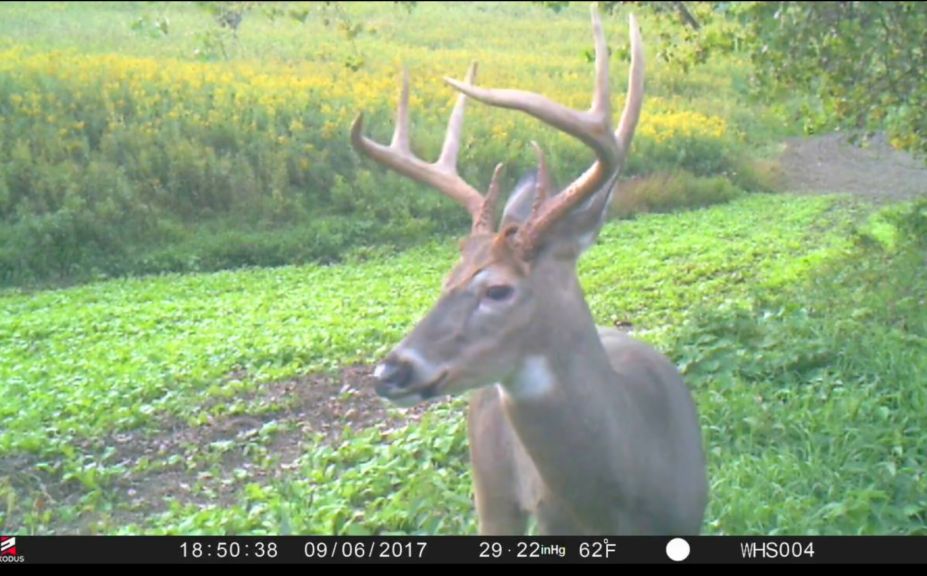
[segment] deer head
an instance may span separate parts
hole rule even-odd
[[[604,221],[609,200],[632,139],[640,113],[643,91],[642,49],[637,21],[630,17],[632,52],[628,97],[617,130],[612,127],[607,44],[596,8],[592,17],[595,42],[595,86],[589,111],[571,110],[540,95],[519,90],[482,88],[475,85],[476,63],[471,66],[465,81],[444,80],[461,93],[450,118],[442,151],[436,162],[426,163],[412,154],[409,143],[408,74],[404,72],[394,135],[388,147],[362,136],[363,116],[357,116],[350,134],[355,149],[394,171],[432,187],[456,201],[472,214],[471,234],[461,242],[461,259],[448,276],[436,306],[376,369],[378,394],[402,405],[507,380],[521,359],[545,349],[545,331],[565,328],[557,323],[565,311],[585,307],[574,268],[579,255],[594,241]],[[489,105],[522,111],[578,139],[591,148],[596,159],[587,170],[560,192],[554,192],[542,150],[533,142],[539,164],[535,173],[522,179],[506,205],[500,226],[494,225],[495,206],[499,196],[502,164],[496,166],[485,196],[460,178],[456,166],[467,96]]]

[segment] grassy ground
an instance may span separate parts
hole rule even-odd
[[[21,532],[455,533],[474,529],[461,402],[442,403],[407,418],[373,401],[361,367],[377,360],[431,304],[442,275],[455,258],[451,244],[438,242],[400,254],[331,266],[309,266],[113,281],[33,294],[6,293],[0,300],[0,378],[8,401],[0,411],[0,485],[4,531]],[[910,261],[923,255],[849,240],[862,215],[859,208],[835,197],[789,197],[757,195],[711,209],[610,223],[581,265],[581,276],[598,322],[631,321],[637,334],[670,353],[696,394],[709,456],[712,498],[705,530],[710,533],[922,533],[925,512],[923,463],[925,411],[923,271]],[[887,241],[896,233],[890,224],[878,220],[864,227]]]

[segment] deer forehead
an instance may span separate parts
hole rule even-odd
[[[527,266],[490,250],[481,250],[476,252],[464,253],[461,260],[450,273],[445,283],[445,291],[480,288],[488,283],[508,283],[513,284],[525,277],[528,271]]]

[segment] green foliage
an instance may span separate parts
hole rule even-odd
[[[367,132],[387,140],[393,115],[397,62],[406,60],[413,71],[414,143],[423,158],[436,158],[453,96],[439,78],[457,74],[478,56],[485,83],[526,87],[581,108],[588,102],[590,69],[580,54],[590,45],[586,10],[569,8],[553,24],[547,11],[538,7],[421,5],[410,13],[369,5],[320,4],[302,21],[287,14],[295,5],[208,3],[214,10],[162,4],[103,5],[48,5],[43,26],[15,25],[37,17],[33,9],[3,4],[0,33],[16,40],[0,56],[0,286],[166,271],[213,270],[226,266],[335,261],[362,245],[405,245],[438,234],[459,234],[466,230],[466,215],[449,201],[357,157],[348,144],[345,132],[359,109],[366,113]],[[771,141],[783,132],[773,117],[737,103],[737,64],[721,60],[690,75],[671,68],[649,67],[647,103],[626,173],[634,177],[683,169],[703,178],[726,177],[738,188],[755,189],[738,180],[744,148]],[[528,142],[540,140],[560,181],[583,171],[591,159],[587,148],[520,115],[473,105],[468,115],[460,166],[465,178],[481,189],[496,162],[507,161],[507,186],[534,163]],[[233,30],[216,25],[215,18],[238,11],[243,14],[235,51],[225,39],[211,49],[216,61],[200,62],[193,52],[204,46],[192,36],[202,31],[228,36]],[[352,40],[367,63],[352,73],[340,59],[354,51],[331,25],[340,18],[366,28]],[[481,37],[463,37],[440,25],[452,15],[484,32]],[[91,38],[75,51],[76,31],[63,26],[75,20]],[[624,46],[622,26],[609,27],[613,46]],[[165,22],[155,38],[142,32]],[[623,74],[625,63],[617,54],[613,66]],[[265,10],[285,12],[267,19]],[[622,90],[616,81],[616,108]],[[261,44],[269,36],[280,41]]]
[[[466,443],[466,429],[457,406],[441,406],[424,416],[417,426],[401,429],[387,435],[373,429],[362,431],[345,430],[341,445],[336,449],[321,442],[300,456],[291,466],[292,472],[284,479],[266,483],[245,481],[236,504],[199,506],[176,504],[144,525],[113,526],[109,531],[122,534],[264,534],[279,535],[302,534],[344,534],[348,535],[397,534],[473,533],[476,528],[472,515],[460,512],[470,507],[470,474]]]
[[[809,534],[924,534],[927,506],[922,457],[927,447],[924,431],[927,400],[924,371],[927,366],[927,315],[922,287],[926,280],[922,248],[903,232],[897,249],[887,250],[872,244],[818,270],[808,281],[779,293],[766,293],[748,306],[727,305],[694,313],[677,337],[674,352],[689,381],[700,393],[703,420],[712,423],[706,430],[716,480],[710,515],[712,528],[720,533]]]
[[[742,53],[750,56],[755,68],[753,91],[765,101],[791,99],[797,94],[814,95],[793,111],[809,133],[841,127],[869,135],[875,132],[887,132],[894,146],[913,151],[927,158],[927,62],[923,39],[927,36],[927,6],[919,2],[686,2],[605,2],[606,9],[612,11],[624,4],[642,5],[661,18],[661,57],[687,70],[718,53]],[[556,3],[561,10],[567,3]]]
[[[170,26],[168,17],[164,15],[153,17],[147,15],[143,15],[134,21],[131,26],[131,29],[141,34],[145,34],[153,38],[160,38],[169,34]]]
[[[927,83],[924,39],[927,32],[927,6],[917,2],[870,3],[866,2],[810,3],[758,3],[744,8],[740,17],[748,23],[748,33],[754,36],[754,61],[763,87],[784,90],[810,90],[820,98],[829,116],[848,127],[868,131],[887,131],[896,146],[927,154]]]
[[[632,181],[620,188],[611,206],[611,214],[621,217],[643,212],[668,212],[685,208],[699,208],[730,201],[743,193],[722,176],[708,177],[698,177],[685,171],[671,173],[655,174],[644,179]]]
[[[30,468],[33,475],[0,474],[1,526],[16,533],[473,533],[474,528],[462,401],[436,406],[418,420],[394,429],[352,428],[349,419],[330,421],[347,430],[336,445],[285,422],[292,396],[272,393],[279,381],[381,357],[433,302],[441,279],[456,257],[451,241],[419,247],[397,255],[359,252],[351,263],[114,280],[67,289],[0,295],[0,393],[17,401],[0,405],[0,470]],[[917,211],[896,210],[872,223],[892,227],[895,244],[865,249],[847,238],[852,225],[867,233],[856,212],[830,198],[751,195],[705,210],[609,223],[581,264],[580,275],[593,313],[601,324],[631,320],[637,335],[670,352],[697,394],[711,464],[712,502],[706,531],[717,533],[843,533],[916,532],[924,517],[924,477],[915,464],[924,447],[923,349],[927,327],[922,299],[923,267],[917,267],[906,235],[887,222],[906,221]],[[126,459],[125,447],[153,436],[208,438],[217,420],[239,415],[263,418],[263,426],[227,439],[180,443],[166,453]],[[148,491],[162,483],[172,487],[170,494],[145,496],[158,513],[141,514],[125,486]]]
[[[917,244],[922,246],[927,244],[927,199],[921,199],[911,203],[907,208],[895,211],[887,210],[889,223],[897,229],[899,234],[904,239],[911,243]]]

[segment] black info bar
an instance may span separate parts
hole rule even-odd
[[[732,536],[637,537],[603,536],[588,537],[372,536],[43,536],[10,535],[0,537],[0,565],[36,564],[124,563],[135,564],[221,564],[225,563],[270,564],[376,564],[399,563],[444,564],[612,563],[617,564],[729,563],[734,564],[786,563],[836,564],[897,563],[927,563],[927,536],[800,537]]]

